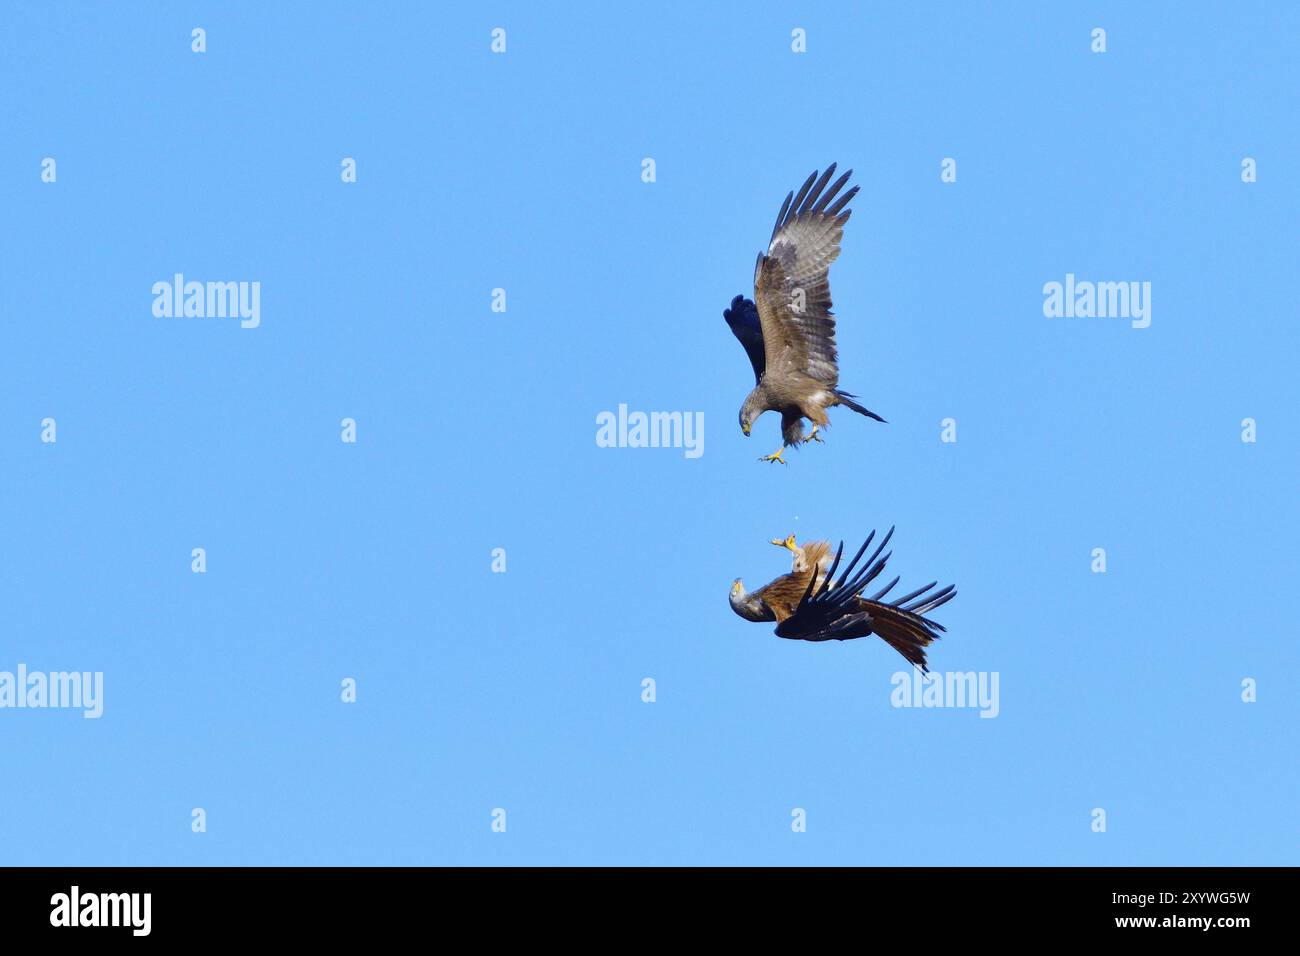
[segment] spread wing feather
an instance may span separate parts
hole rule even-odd
[[[828,277],[829,268],[839,254],[843,229],[852,212],[847,206],[860,187],[855,186],[839,196],[853,171],[846,172],[827,188],[836,167],[833,163],[820,177],[814,171],[796,193],[788,194],[777,218],[767,252],[758,256],[755,274],[755,301],[761,326],[765,369],[788,373],[804,373],[832,388],[839,384],[834,320]]]

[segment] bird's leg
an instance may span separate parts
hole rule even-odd
[[[819,436],[818,432],[819,426],[814,422],[811,432],[802,440],[806,443],[814,441],[820,443],[824,443],[824,440]]]
[[[783,457],[785,445],[784,445],[775,452],[767,456],[760,457],[758,461],[779,462],[783,465],[787,463]]]
[[[788,549],[794,555],[793,566],[793,571],[800,571],[807,570],[807,560],[803,548],[796,545],[796,536],[792,534],[785,539],[772,539],[770,543],[774,545]]]

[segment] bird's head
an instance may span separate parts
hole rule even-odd
[[[737,615],[751,622],[768,622],[776,620],[775,616],[762,601],[761,597],[747,593],[741,579],[737,578],[732,583],[729,595],[730,606]]]
[[[730,589],[729,598],[729,602],[733,610],[742,617],[749,618],[748,609],[746,603],[746,594],[742,579],[738,577],[733,582]]]
[[[738,418],[740,427],[743,434],[748,437],[751,432],[753,424],[766,410],[761,399],[758,394],[758,388],[755,388],[747,397],[740,410]]]

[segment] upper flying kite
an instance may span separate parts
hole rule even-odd
[[[822,441],[817,429],[830,424],[826,409],[840,404],[883,423],[884,419],[859,404],[853,395],[838,388],[839,375],[828,271],[839,254],[843,228],[853,211],[845,208],[859,189],[857,185],[835,199],[853,172],[847,172],[826,189],[836,167],[834,163],[819,177],[815,170],[796,193],[788,193],[777,218],[767,252],[759,254],[756,265],[754,301],[737,294],[723,316],[749,356],[757,380],[739,412],[739,425],[747,437],[755,420],[766,410],[781,412],[783,447],[759,460],[785,463],[784,449],[810,441]],[[805,417],[814,425],[805,437],[802,421]]]
[[[954,584],[935,591],[936,581],[892,601],[883,600],[897,583],[898,577],[869,598],[861,595],[862,590],[882,573],[892,553],[881,554],[894,532],[892,527],[856,574],[859,560],[875,536],[874,530],[837,580],[833,580],[844,552],[842,541],[832,560],[829,542],[817,541],[797,546],[794,535],[771,543],[788,548],[794,555],[792,571],[751,592],[746,592],[740,577],[733,582],[729,598],[733,611],[750,622],[777,622],[775,633],[782,638],[810,641],[845,640],[876,634],[914,665],[928,672],[925,650],[946,628],[923,616],[957,596]]]

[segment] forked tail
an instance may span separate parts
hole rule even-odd
[[[928,672],[925,649],[938,638],[946,628],[924,616],[957,596],[954,584],[934,591],[937,582],[933,582],[902,597],[887,602],[883,600],[897,582],[896,578],[886,588],[869,598],[862,599],[870,614],[872,630],[912,664]]]
[[[856,396],[850,393],[836,389],[835,394],[841,404],[865,416],[886,424],[886,419],[869,410],[856,401]]]
[[[865,601],[870,614],[872,631],[897,651],[910,663],[928,672],[927,659],[925,649],[937,639],[944,628],[936,622],[927,619],[912,611],[905,610],[898,606],[872,601]],[[938,603],[944,603],[956,594],[951,589]]]

